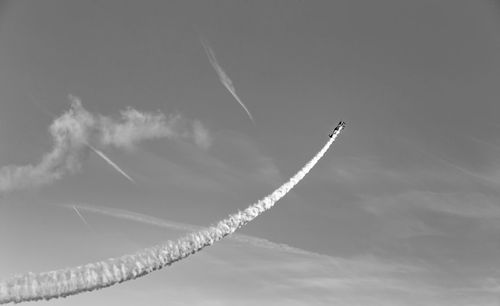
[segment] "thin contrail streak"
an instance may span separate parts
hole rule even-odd
[[[72,204],[70,205],[56,205],[58,206],[68,208],[77,207],[79,210],[125,220],[133,221],[151,225],[164,228],[168,228],[183,231],[188,231],[193,232],[202,229],[202,227],[191,225],[170,221],[165,220],[160,218],[139,213],[121,209],[106,207],[94,206],[82,204]]]
[[[116,164],[108,157],[101,151],[95,148],[89,144],[86,144],[91,150],[103,159],[116,170],[126,178],[133,183],[135,183],[135,181]]]
[[[80,210],[88,212],[121,219],[133,221],[158,227],[172,229],[180,231],[190,231],[192,232],[204,229],[203,227],[189,224],[175,222],[144,214],[121,209],[107,207],[86,205],[82,204],[73,204],[71,205],[61,205],[66,208],[72,208],[76,207]],[[294,254],[312,256],[326,258],[331,260],[332,258],[327,255],[316,253],[298,248],[282,243],[278,243],[265,239],[236,233],[227,238],[244,244],[249,244],[254,247],[258,247],[270,249],[277,249],[286,251]]]
[[[77,215],[78,215],[84,224],[91,229],[91,227],[84,217],[83,216],[75,205],[72,206]]]
[[[343,129],[342,122],[335,130],[330,139],[312,159],[287,182],[272,193],[256,203],[251,205],[243,211],[233,214],[207,229],[194,232],[175,241],[170,241],[144,249],[133,254],[76,267],[35,274],[31,273],[15,276],[10,279],[0,282],[0,304],[12,302],[18,302],[58,298],[107,287],[146,275],[155,270],[161,269],[189,256],[218,241],[231,234],[264,212],[273,207],[276,202],[287,194],[315,165],[322,157]]]
[[[255,123],[252,115],[246,106],[241,99],[237,94],[234,86],[232,81],[226,73],[222,68],[218,62],[214,52],[208,43],[205,39],[201,38],[200,40],[203,47],[208,58],[210,63],[216,72],[219,77],[220,81],[231,94],[234,98],[242,107],[245,111],[254,125]]]

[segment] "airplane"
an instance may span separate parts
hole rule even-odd
[[[335,128],[329,135],[330,138],[332,138],[334,134],[342,128],[344,128],[346,124],[346,122],[342,121],[340,121],[338,125]]]

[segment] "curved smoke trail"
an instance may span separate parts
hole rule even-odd
[[[107,287],[143,276],[151,272],[162,268],[191,255],[231,234],[270,208],[293,188],[314,166],[323,156],[344,127],[341,122],[337,127],[329,140],[319,152],[300,170],[288,181],[269,195],[244,210],[232,215],[207,229],[192,233],[175,241],[170,241],[144,249],[133,254],[81,266],[36,274],[32,273],[16,276],[10,279],[0,282],[0,304],[12,302],[18,302],[58,298]]]

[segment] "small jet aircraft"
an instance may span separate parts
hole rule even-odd
[[[340,121],[338,125],[335,128],[329,135],[330,138],[332,138],[335,133],[341,128],[344,128],[346,124],[346,122],[342,121]]]

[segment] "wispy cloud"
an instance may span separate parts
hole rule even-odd
[[[183,119],[180,115],[169,115],[168,117],[162,113],[144,113],[130,107],[125,110],[121,111],[121,120],[116,120],[112,118],[98,115],[99,129],[98,141],[103,145],[110,145],[119,148],[133,149],[134,146],[141,141],[149,139],[168,138],[192,137],[192,132],[185,127],[185,123]]]
[[[37,187],[49,184],[56,180],[60,179],[67,173],[75,173],[81,168],[84,157],[92,150],[128,179],[134,181],[129,176],[101,151],[96,147],[110,147],[132,149],[141,141],[148,139],[168,138],[175,139],[191,139],[203,148],[210,146],[210,138],[208,132],[200,122],[190,123],[179,115],[173,115],[167,116],[160,112],[154,113],[141,112],[132,108],[128,108],[121,112],[121,119],[116,119],[100,115],[95,115],[84,109],[80,100],[74,96],[70,96],[72,108],[54,120],[49,129],[54,143],[52,151],[43,156],[38,164],[21,166],[11,165],[0,168],[0,193],[33,187]]]
[[[199,146],[206,149],[211,146],[213,140],[207,129],[203,126],[201,122],[197,120],[193,121],[192,126],[194,142]]]
[[[364,205],[367,210],[377,215],[396,210],[419,209],[424,209],[428,211],[440,212],[460,217],[476,219],[500,219],[500,207],[495,197],[476,192],[464,192],[460,191],[452,192],[435,192],[427,191],[411,190],[394,195],[390,195],[378,197],[375,196],[365,199],[366,203]]]
[[[200,38],[201,43],[209,60],[210,63],[216,72],[219,77],[220,81],[231,94],[234,98],[241,106],[247,114],[251,121],[255,124],[255,122],[252,115],[246,106],[242,101],[240,97],[237,95],[236,90],[232,82],[232,81],[226,73],[222,68],[216,58],[215,53],[210,46],[208,42],[204,38]]]
[[[115,163],[106,155],[101,151],[97,149],[91,145],[87,143],[86,144],[89,149],[90,149],[121,174],[130,181],[134,183],[134,182],[130,176]],[[29,94],[29,96],[34,105],[41,110],[44,114],[48,115],[54,119],[52,120],[56,120],[57,116],[40,103],[41,102],[37,99],[31,94]],[[75,96],[69,95],[70,100],[79,100]]]

